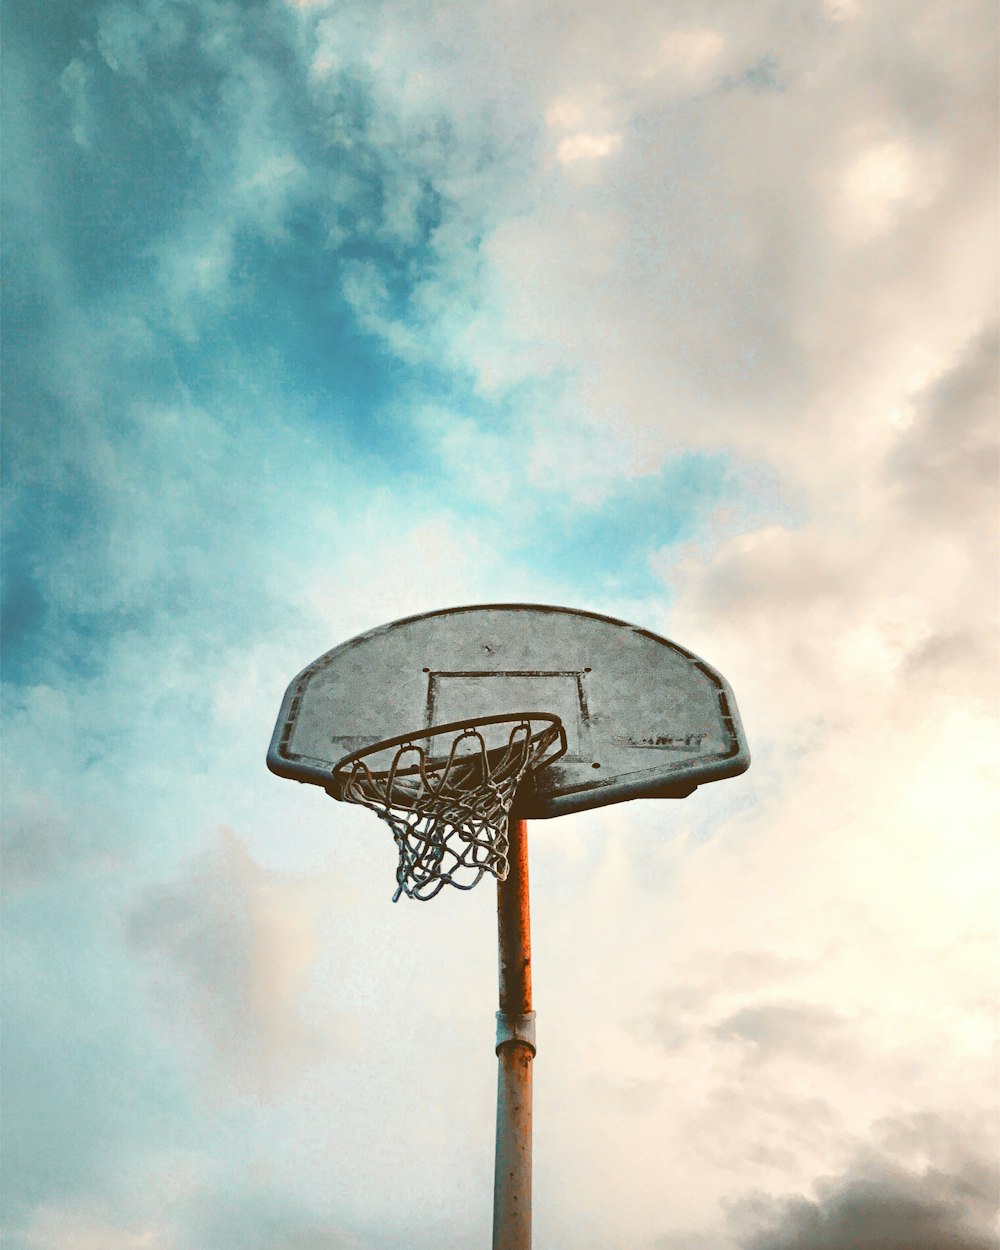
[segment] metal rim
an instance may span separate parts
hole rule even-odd
[[[528,723],[530,729],[532,721],[545,721],[545,727],[529,735],[529,744],[538,744],[553,727],[558,731],[559,749],[540,763],[538,767],[545,767],[564,755],[567,749],[567,738],[561,718],[553,713],[541,712],[523,712],[465,719],[429,727],[419,731],[406,733],[376,742],[346,755],[331,768],[333,783],[339,783],[342,771],[374,754],[397,747],[410,746],[419,751],[418,741],[446,734],[460,734],[467,732],[473,736],[480,727],[509,723]],[[436,767],[444,767],[449,757],[441,756],[440,763],[424,758],[424,768],[432,770]],[[486,750],[487,758],[508,751],[510,742]],[[381,780],[388,779],[391,767],[383,770],[369,770],[371,778]],[[408,768],[395,770],[398,777],[412,775],[420,772],[420,764]]]

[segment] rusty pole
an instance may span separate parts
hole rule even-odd
[[[493,1250],[531,1250],[532,1123],[532,1064],[535,1053],[535,1014],[532,1009],[529,897],[526,821],[511,820],[509,830],[509,872],[505,881],[498,883],[499,1006],[497,1028],[498,1081],[494,1200]]]

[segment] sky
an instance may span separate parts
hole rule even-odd
[[[14,1250],[448,1250],[488,1244],[491,1226],[496,1006],[495,904],[491,884],[393,905],[395,851],[372,816],[268,773],[263,761],[285,686],[315,656],[362,631],[413,613],[482,602],[553,603],[616,616],[674,639],[720,669],[734,688],[754,759],[749,772],[676,802],[642,801],[532,824],[536,1250],[987,1250],[996,1237],[997,1023],[997,16],[986,0],[603,3],[220,0],[11,1],[5,16],[3,1245]]]

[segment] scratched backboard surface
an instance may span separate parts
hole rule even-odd
[[[732,692],[721,675],[689,651],[649,631],[606,616],[559,607],[515,604],[460,607],[412,617],[366,632],[324,654],[295,678],[285,695],[268,754],[268,768],[282,776],[326,787],[335,762],[354,751],[399,734],[468,718],[518,712],[554,712],[563,720],[568,744],[566,756],[537,774],[533,790],[519,801],[518,816],[544,818],[634,798],[683,797],[701,783],[737,775],[749,766],[749,755]]]

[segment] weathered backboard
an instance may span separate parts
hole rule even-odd
[[[683,798],[700,784],[740,774],[749,766],[749,755],[732,692],[721,675],[689,651],[645,629],[595,613],[541,605],[503,604],[460,607],[407,618],[364,633],[323,655],[299,674],[286,692],[267,757],[268,767],[278,775],[323,786],[330,785],[332,767],[344,756],[382,740],[442,724],[504,713],[547,712],[560,716],[569,742],[565,756],[536,773],[533,786],[518,798],[515,814],[526,819],[546,818],[636,798]]]

